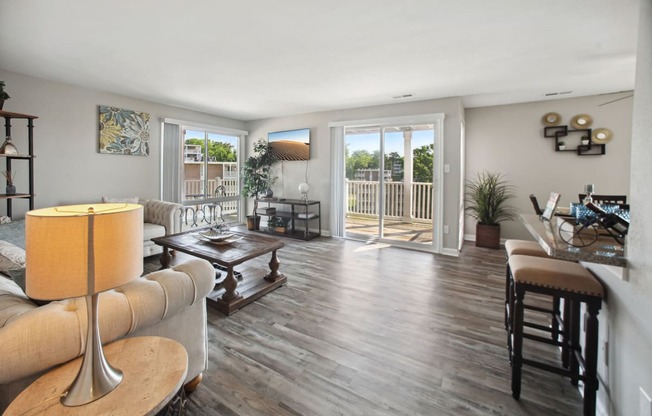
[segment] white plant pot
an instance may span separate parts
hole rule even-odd
[[[563,149],[564,151],[566,146],[564,145],[559,145],[559,150],[563,151]]]

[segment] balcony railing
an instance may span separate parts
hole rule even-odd
[[[395,219],[408,219],[418,221],[432,221],[433,211],[432,199],[433,183],[412,183],[411,190],[411,205],[409,216],[404,212],[404,184],[400,182],[385,182],[384,187],[385,198],[384,203],[384,217]],[[379,182],[375,181],[356,181],[347,180],[347,214],[374,217],[378,217],[379,213],[378,204]]]
[[[200,200],[217,197],[215,191],[218,185],[222,185],[225,189],[225,194],[222,196],[235,196],[239,194],[239,183],[237,179],[226,178],[219,181],[215,180],[208,180],[207,189],[204,190],[205,181],[201,180],[184,180],[184,201]],[[238,201],[225,201],[222,203],[224,215],[237,213]]]

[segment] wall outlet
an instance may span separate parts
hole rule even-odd
[[[443,230],[444,234],[448,234],[449,232],[449,227],[448,225],[444,225],[443,228]]]
[[[639,388],[640,394],[640,402],[639,400],[640,406],[640,416],[652,416],[652,400],[642,387]]]
[[[604,358],[604,362],[605,366],[609,366],[609,351],[608,346],[609,348],[609,342],[605,340],[602,344],[602,353]]]
[[[451,169],[450,171],[450,164],[444,164],[444,173],[450,173]]]

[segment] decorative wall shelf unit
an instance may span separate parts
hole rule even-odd
[[[27,120],[28,138],[27,142],[28,150],[26,154],[0,154],[0,158],[5,158],[6,171],[12,171],[12,162],[16,160],[26,160],[28,163],[28,193],[20,192],[13,194],[0,193],[0,199],[6,200],[6,215],[12,218],[13,210],[13,200],[16,199],[28,200],[29,204],[29,210],[34,210],[34,164],[33,131],[34,126],[33,122],[38,116],[9,112],[0,110],[0,117],[5,118],[5,137],[12,137],[11,132],[11,124],[12,120]],[[16,146],[20,149],[20,144]]]
[[[288,226],[284,233],[280,233],[268,228],[259,231],[275,235],[305,240],[309,240],[321,236],[321,208],[320,201],[316,201],[296,199],[272,198],[274,199],[259,199],[257,215],[268,217],[274,216],[290,220]],[[260,208],[262,203],[266,203],[268,208],[277,208],[273,211],[268,209],[266,213]],[[317,221],[317,231],[310,231],[310,225],[312,221]]]
[[[592,141],[592,129],[569,129],[567,125],[561,125],[559,126],[552,126],[544,127],[544,138],[554,138],[555,151],[560,152],[573,152],[580,156],[598,156],[606,154],[606,144],[597,144]],[[588,137],[588,144],[582,144],[581,139],[584,136]],[[566,142],[565,149],[560,149],[560,141]],[[574,143],[579,143],[575,145],[569,145],[568,141],[571,137]],[[579,138],[572,138],[572,137],[578,134],[580,134]]]

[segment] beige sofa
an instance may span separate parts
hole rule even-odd
[[[151,241],[152,238],[173,234],[181,232],[181,204],[158,200],[148,199],[140,199],[136,197],[117,198],[104,196],[101,199],[103,203],[138,203],[144,207],[144,237],[143,256],[146,257],[162,253],[162,248]]]
[[[138,203],[144,206],[144,239],[143,256],[146,257],[157,254],[162,253],[162,247],[155,244],[151,241],[151,238],[159,237],[180,232],[181,232],[181,204],[157,200],[139,200]]]
[[[199,382],[207,364],[206,307],[205,297],[213,289],[215,270],[209,262],[199,259],[193,259],[170,269],[154,272],[115,289],[99,294],[100,332],[104,343],[127,337],[154,335],[175,339],[185,347],[188,353],[189,365],[185,383],[193,385]],[[38,306],[28,298],[13,280],[0,275],[0,414],[17,395],[39,376],[50,368],[79,356],[84,352],[84,342],[86,330],[86,314],[85,297],[52,302],[43,306]]]

